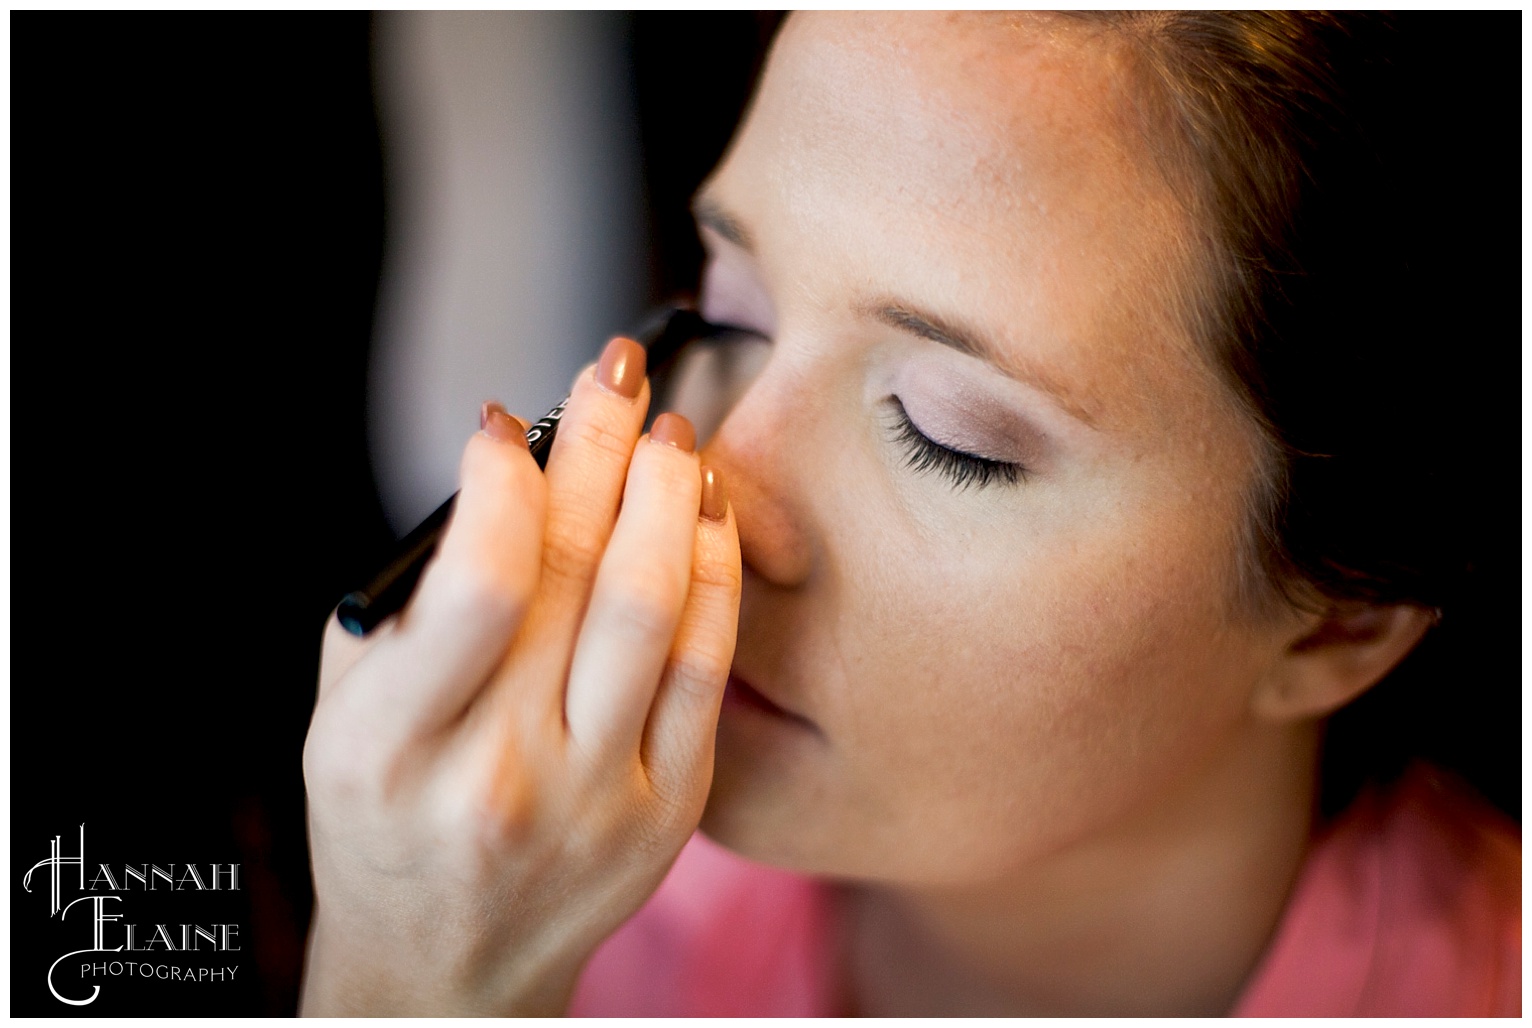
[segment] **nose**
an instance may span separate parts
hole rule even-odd
[[[702,451],[702,461],[721,471],[735,514],[745,568],[778,588],[792,588],[806,583],[816,562],[810,489],[815,488],[812,413],[813,396],[801,378],[772,357],[769,345],[760,343],[754,353],[742,353],[716,429]]]

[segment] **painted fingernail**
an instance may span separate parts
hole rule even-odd
[[[525,436],[526,427],[520,420],[508,414],[500,404],[493,402],[485,402],[481,407],[481,431],[492,438],[505,442],[517,442],[524,448],[528,447]]]
[[[597,382],[608,390],[628,399],[636,398],[644,381],[646,361],[645,351],[639,344],[627,338],[617,337],[610,342],[602,353],[596,371]]]
[[[691,453],[695,445],[695,431],[691,422],[683,416],[669,412],[660,414],[655,420],[650,430],[650,441],[672,446],[684,452]]]
[[[701,517],[718,522],[725,521],[727,516],[728,498],[720,472],[711,467],[703,467],[701,471],[702,477],[702,486],[700,510]]]

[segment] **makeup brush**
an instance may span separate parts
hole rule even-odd
[[[456,493],[399,541],[387,562],[364,586],[345,595],[335,612],[340,622],[352,635],[365,636],[384,620],[402,610],[414,590],[424,568],[435,551],[442,532],[455,506]],[[666,308],[652,316],[632,338],[645,347],[647,372],[652,377],[663,373],[689,342],[734,329],[705,322],[695,311],[683,308]],[[546,463],[568,396],[528,429],[526,436],[530,451],[541,469]]]

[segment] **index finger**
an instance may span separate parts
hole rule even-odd
[[[538,585],[547,486],[514,423],[503,438],[483,431],[470,440],[464,454],[459,497],[435,557],[426,568],[415,596],[378,642],[357,647],[340,643],[336,663],[353,673],[333,678],[325,672],[326,691],[319,697],[357,730],[376,737],[396,738],[429,731],[455,718],[483,687],[523,619]]]

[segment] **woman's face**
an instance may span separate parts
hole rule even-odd
[[[748,856],[813,871],[904,881],[955,881],[990,875],[1120,830],[1206,773],[1248,728],[1250,690],[1281,649],[1279,630],[1234,610],[1243,496],[1255,477],[1253,436],[1176,316],[1171,299],[1190,272],[1187,217],[1149,161],[1130,115],[1126,68],[1105,42],[1059,20],[947,14],[795,16],[784,28],[749,118],[697,204],[710,259],[701,302],[710,319],[744,325],[771,339],[768,359],[710,443],[704,460],[722,468],[739,521],[746,574],[735,674],[787,715],[734,690],[720,718],[714,787],[703,828]]]

